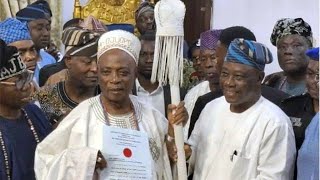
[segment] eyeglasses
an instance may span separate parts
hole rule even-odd
[[[19,79],[14,82],[2,81],[0,81],[0,84],[9,85],[14,86],[15,85],[18,91],[19,90],[20,90],[27,85],[33,80],[33,76],[34,72],[29,70],[27,70],[21,74],[20,75]]]
[[[313,79],[315,81],[319,82],[319,70],[317,70],[314,72],[307,70],[306,76],[308,80],[309,78],[310,80]]]

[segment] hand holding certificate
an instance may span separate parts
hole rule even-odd
[[[133,180],[138,179],[151,179],[151,164],[152,160],[149,148],[149,143],[147,134],[143,132],[127,129],[117,128],[108,126],[104,126],[103,133],[103,146],[102,153],[105,158],[107,162],[107,167],[100,173],[100,178],[104,180],[120,180],[129,179]]]
[[[97,157],[95,169],[99,169],[102,170],[107,167],[107,163],[100,150],[97,155]]]

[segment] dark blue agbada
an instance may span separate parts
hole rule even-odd
[[[0,130],[2,134],[5,145],[6,150],[8,154],[9,164],[11,172],[11,180],[35,180],[34,165],[34,156],[37,143],[28,123],[24,115],[19,118],[14,120],[10,120],[0,116]],[[40,141],[44,139],[52,130],[51,126],[49,122],[44,114],[35,104],[29,104],[24,107],[26,111],[28,116],[32,122],[39,137]],[[7,180],[5,164],[3,152],[2,148],[0,148],[0,180]]]

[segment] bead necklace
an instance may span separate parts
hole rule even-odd
[[[130,113],[123,115],[118,116],[112,115],[108,113],[107,113],[110,126],[114,126],[122,128],[135,129],[136,129],[135,117],[133,112],[130,112]]]
[[[102,106],[105,118],[105,119],[104,123],[109,126],[112,124],[112,125],[116,125],[118,127],[123,128],[125,127],[122,127],[123,123],[119,122],[117,123],[116,121],[120,119],[121,117],[119,118],[116,117],[111,115],[107,112],[106,108],[102,102],[102,98],[100,96],[100,102]],[[131,108],[133,111],[131,116],[131,112],[130,115],[128,116],[122,116],[128,118],[129,116],[129,119],[131,127],[134,127],[134,130],[140,131],[136,114],[134,107],[131,101],[130,103]],[[110,122],[111,120],[112,122]]]
[[[5,164],[5,170],[7,177],[8,180],[11,180],[10,171],[9,163],[8,159],[7,150],[6,152],[4,141],[2,136],[2,132],[0,130],[0,140],[1,150],[2,148]]]
[[[4,158],[5,164],[5,171],[8,180],[11,180],[11,172],[9,164],[8,154],[6,149],[2,133],[0,130],[0,143]],[[32,122],[28,116],[25,110],[23,109],[21,109],[24,114],[25,119],[26,118],[31,130],[37,144],[40,142],[39,137],[36,131]]]

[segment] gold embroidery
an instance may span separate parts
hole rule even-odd
[[[90,2],[86,5],[82,7],[80,5],[79,0],[75,0],[75,9],[74,16],[80,18],[85,18],[91,15],[102,21],[107,24],[120,23],[124,23],[135,24],[135,18],[134,14],[140,2],[140,0],[111,0],[107,1],[99,0],[90,0]]]

